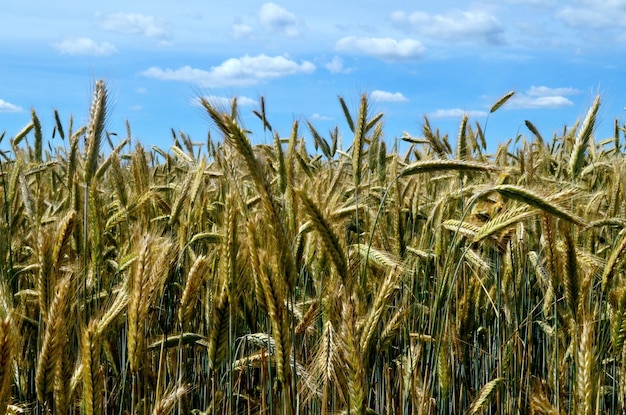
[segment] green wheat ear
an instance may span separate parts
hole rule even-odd
[[[510,91],[504,95],[494,103],[490,110],[490,113],[494,113],[496,111],[510,99],[515,93],[515,91]]]

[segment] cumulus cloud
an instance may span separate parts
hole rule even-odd
[[[258,16],[259,22],[263,28],[269,31],[279,33],[291,37],[297,37],[299,33],[297,26],[297,20],[295,15],[284,8],[274,3],[270,2],[262,5],[259,11]]]
[[[386,91],[378,90],[374,90],[370,95],[372,99],[376,102],[391,102],[400,103],[409,101],[403,94],[399,92],[394,92],[396,93]]]
[[[166,21],[164,19],[142,14],[130,13],[116,13],[103,17],[100,22],[100,25],[103,29],[124,34],[130,34],[162,39],[169,37],[169,32]]]
[[[580,93],[577,89],[569,87],[561,88],[553,88],[542,86],[532,86],[525,92],[516,94],[504,104],[503,108],[516,109],[550,109],[568,107],[574,105],[572,101],[566,97]]]
[[[0,112],[20,112],[24,110],[21,107],[6,101],[2,99],[0,99]]]
[[[397,40],[392,38],[378,38],[349,36],[341,39],[335,45],[336,50],[349,53],[369,55],[381,59],[391,61],[413,60],[419,58],[425,50],[424,46],[418,40],[408,39]]]
[[[231,107],[234,98],[232,97],[221,96],[213,95],[209,95],[202,98],[206,99],[210,104],[211,104],[219,108]],[[251,98],[244,96],[237,96],[237,106],[252,106],[257,104],[257,101]],[[198,105],[200,104],[200,98],[193,99],[193,104]]]
[[[345,68],[343,62],[343,61],[340,57],[336,56],[334,56],[332,60],[326,64],[324,65],[326,69],[332,73],[347,73],[351,72],[351,68]]]
[[[53,45],[57,50],[63,54],[76,55],[107,56],[116,53],[117,49],[109,42],[101,42],[99,43],[89,38],[72,38],[70,39],[66,39]]]
[[[247,25],[243,24],[233,24],[231,30],[231,36],[235,39],[244,39],[249,38],[252,36],[253,32],[253,28]]]
[[[435,111],[428,114],[429,117],[434,118],[460,118],[467,114],[470,117],[484,117],[488,115],[487,111],[471,110],[467,111],[459,108],[453,108],[451,109],[438,109]]]
[[[390,16],[390,20],[395,26],[408,32],[416,33],[422,36],[436,40],[456,42],[471,41],[479,41],[494,44],[503,44],[503,29],[496,17],[487,13],[468,11],[452,10],[444,14],[431,14],[419,11],[411,13],[400,11],[393,12]]]
[[[268,56],[263,54],[256,56],[250,56],[246,55],[240,58],[230,58],[219,65],[208,70],[199,69],[188,66],[184,66],[177,69],[163,69],[159,67],[152,67],[142,72],[142,76],[164,80],[169,80],[189,82],[204,87],[245,86],[257,84],[264,81],[300,73],[309,74],[315,71],[316,67],[309,60],[298,63],[283,56]]]

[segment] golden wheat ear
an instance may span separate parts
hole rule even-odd
[[[99,156],[102,137],[104,130],[107,107],[107,90],[104,80],[96,81],[94,94],[90,114],[90,118],[87,130],[86,164],[84,174],[84,182],[89,184],[96,171],[97,167],[97,160]]]

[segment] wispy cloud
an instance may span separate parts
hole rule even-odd
[[[331,61],[324,65],[327,70],[334,74],[338,73],[342,73],[345,74],[349,73],[353,70],[352,69],[344,67],[343,61],[340,57],[336,56],[335,55]]]
[[[170,35],[165,19],[147,15],[132,13],[115,13],[103,17],[100,21],[100,27],[106,30],[124,34],[129,34],[161,39],[168,38]]]
[[[580,91],[574,88],[569,87],[553,88],[548,87],[544,86],[536,86],[532,85],[526,92],[526,94],[532,97],[540,97],[560,95],[575,95],[580,93]]]
[[[399,11],[393,12],[390,16],[391,22],[397,27],[406,31],[436,40],[453,42],[478,41],[493,44],[500,44],[504,42],[503,35],[503,29],[495,16],[482,12],[452,10],[442,14],[431,14],[419,11],[410,13]]]
[[[237,40],[242,39],[247,39],[252,37],[254,31],[253,28],[245,24],[233,24],[231,28],[231,36],[235,39]]]
[[[311,120],[326,121],[332,120],[334,118],[327,116],[321,115],[318,113],[313,113],[310,118]]]
[[[465,110],[458,108],[454,108],[450,109],[438,109],[428,114],[427,115],[431,118],[460,118],[466,114],[470,117],[475,117],[475,118],[487,116],[489,114],[485,111],[475,110]]]
[[[308,61],[298,63],[283,56],[268,56],[263,54],[256,56],[250,56],[246,55],[240,58],[232,58],[225,61],[221,64],[208,70],[198,69],[187,65],[177,69],[162,69],[158,67],[152,67],[142,72],[142,76],[163,80],[170,80],[188,82],[204,87],[246,86],[257,84],[264,81],[301,73],[309,74],[315,71],[315,65]]]
[[[425,50],[424,46],[418,40],[412,39],[406,39],[398,40],[391,38],[378,38],[349,36],[341,39],[335,45],[336,50],[347,53],[361,54],[375,57],[381,59],[391,61],[413,60],[419,58]]]
[[[610,0],[606,1],[596,0],[573,1],[573,5],[568,5],[560,9],[557,14],[557,17],[567,24],[573,26],[585,28],[606,29],[610,29],[616,26],[626,26],[626,21],[624,21],[624,15],[626,15],[626,3],[621,0]]]
[[[24,110],[21,107],[6,101],[2,99],[0,99],[0,112],[20,112]]]
[[[503,108],[516,109],[551,109],[567,107],[574,105],[572,101],[566,97],[580,93],[577,89],[569,87],[553,88],[542,86],[531,86],[526,92],[515,94],[510,100],[505,103]]]
[[[263,28],[269,31],[279,33],[291,37],[297,37],[299,33],[297,26],[297,19],[295,15],[284,8],[274,3],[270,2],[262,5],[258,13],[258,18],[259,22]]]
[[[515,4],[520,4],[528,6],[529,5],[536,7],[536,6],[549,7],[553,6],[558,4],[558,0],[505,0],[506,3]]]
[[[55,49],[56,49],[63,54],[76,55],[107,56],[116,53],[117,49],[110,42],[97,42],[92,39],[83,37],[79,38],[74,38],[66,39],[53,45]]]
[[[410,101],[400,92],[391,92],[379,90],[374,90],[370,95],[372,100],[376,102],[390,102],[401,103]]]
[[[211,104],[219,108],[231,107],[234,97],[212,95],[202,97],[205,99]],[[238,106],[255,106],[258,102],[257,100],[244,96],[236,97]],[[195,106],[200,104],[200,98],[195,98],[192,102]]]

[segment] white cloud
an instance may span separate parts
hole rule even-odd
[[[184,66],[178,69],[162,69],[158,67],[152,67],[140,73],[144,76],[164,80],[171,80],[189,82],[205,87],[244,86],[257,84],[263,81],[301,73],[309,74],[315,71],[315,65],[308,61],[304,61],[300,64],[283,56],[268,56],[264,54],[252,57],[247,55],[240,58],[232,58],[225,61],[221,64],[208,70],[198,69],[188,66]]]
[[[579,5],[563,7],[556,15],[560,20],[571,26],[579,26],[583,28],[608,29],[616,28],[614,26],[625,26],[624,16],[626,15],[626,3],[622,0],[586,0],[575,2]]]
[[[326,64],[324,65],[326,69],[330,71],[332,73],[348,73],[352,71],[350,68],[345,68],[343,65],[343,61],[340,57],[336,56],[334,56],[332,60]]]
[[[529,4],[533,5],[552,6],[558,4],[557,0],[506,0],[505,2],[509,3],[518,4]]]
[[[231,30],[231,36],[235,39],[244,39],[249,38],[252,36],[253,32],[253,28],[247,25],[243,24],[233,24]]]
[[[569,87],[561,88],[551,88],[543,86],[536,86],[532,85],[526,92],[527,95],[535,97],[541,97],[559,95],[575,95],[581,92],[574,88]]]
[[[410,39],[397,40],[392,38],[377,38],[349,36],[338,40],[335,47],[338,51],[349,53],[363,54],[390,61],[412,60],[419,58],[425,50],[424,46],[418,40]]]
[[[480,41],[493,44],[503,44],[503,30],[498,20],[495,16],[482,12],[453,10],[443,14],[430,14],[423,12],[408,13],[401,11],[393,12],[390,16],[391,22],[399,28],[436,40],[457,42],[470,41]]]
[[[332,117],[321,115],[318,113],[313,113],[310,118],[313,120],[324,121],[328,121],[333,119]]]
[[[489,114],[485,111],[472,110],[468,111],[457,108],[451,109],[438,109],[435,111],[428,114],[429,117],[434,118],[460,118],[466,114],[470,117],[484,117]]]
[[[562,96],[531,97],[526,95],[520,95],[515,98],[513,98],[505,104],[508,108],[519,109],[539,109],[560,108],[572,106],[573,102],[567,98]]]
[[[575,104],[565,96],[578,94],[580,91],[574,88],[569,87],[561,88],[553,88],[542,86],[532,86],[524,93],[517,93],[504,104],[504,108],[515,109],[551,109],[568,107]]]
[[[103,42],[99,43],[89,38],[73,38],[69,39],[66,39],[53,45],[58,51],[64,54],[75,55],[81,55],[104,56],[110,55],[116,53],[117,49],[113,45],[108,42]]]
[[[299,33],[297,26],[297,20],[295,15],[277,4],[270,2],[262,5],[261,9],[259,10],[258,17],[259,22],[263,28],[269,31],[279,33],[291,37],[297,37]]]
[[[377,102],[391,102],[400,103],[409,101],[402,93],[398,92],[392,93],[394,92],[390,92],[379,90],[374,90],[370,95],[373,100]]]
[[[212,105],[219,108],[231,107],[233,99],[233,97],[220,96],[212,95],[202,97],[205,99]],[[240,96],[236,97],[238,106],[252,106],[257,105],[258,101],[248,97]],[[201,99],[197,98],[193,100],[193,105],[199,105]]]
[[[4,99],[0,99],[0,112],[20,112],[24,110],[21,107],[11,103],[3,100]]]
[[[585,54],[598,45],[602,48],[608,45],[611,50],[621,47],[621,43],[626,42],[626,5],[626,1],[622,0],[577,0],[569,2],[554,13],[557,18],[574,31],[569,38],[575,47],[574,52],[578,55]]]
[[[166,21],[164,19],[146,15],[133,13],[115,13],[105,17],[100,21],[100,25],[103,29],[119,33],[128,34],[139,35],[148,37],[161,39],[169,37],[169,32]]]

